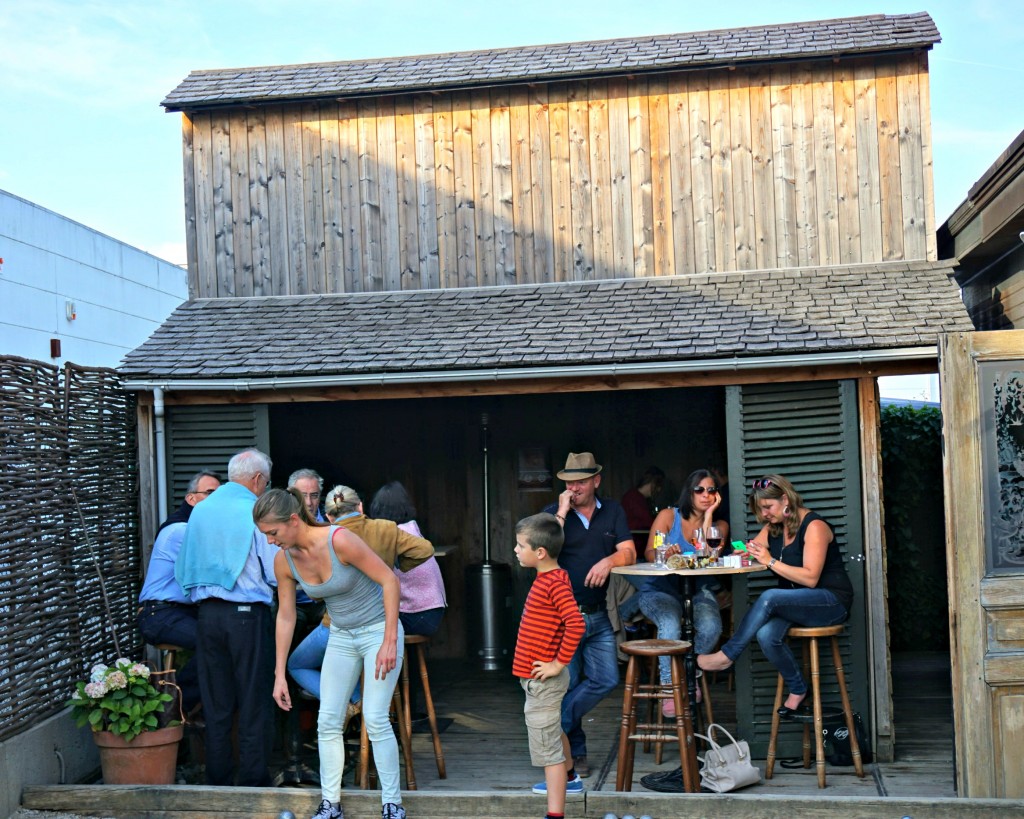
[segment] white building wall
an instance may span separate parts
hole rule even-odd
[[[186,270],[4,191],[0,193],[0,353],[59,364],[67,360],[79,365],[116,367],[126,353],[143,343],[177,306],[187,299],[187,274]],[[50,358],[50,339],[60,339],[62,356]],[[74,304],[75,319],[67,317],[67,302]]]

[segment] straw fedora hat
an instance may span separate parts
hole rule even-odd
[[[564,470],[557,472],[557,478],[564,480],[583,480],[595,476],[601,472],[602,466],[597,464],[592,453],[588,452],[581,453],[569,453]]]

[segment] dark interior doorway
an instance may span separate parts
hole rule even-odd
[[[602,495],[618,499],[652,463],[668,475],[659,505],[674,504],[684,477],[697,467],[726,465],[725,388],[701,388],[433,398],[269,405],[270,453],[274,461],[274,484],[283,485],[292,470],[302,467],[314,468],[325,478],[325,490],[338,482],[354,487],[366,502],[384,481],[399,480],[408,488],[416,504],[421,529],[436,545],[454,547],[442,561],[450,609],[434,646],[440,656],[462,656],[464,650],[463,580],[465,567],[482,560],[484,535],[482,450],[483,418],[487,418],[489,515],[492,560],[513,563],[514,522],[554,501],[562,485],[554,476],[570,451],[592,451],[603,468]],[[529,579],[513,564],[515,596],[524,597]]]

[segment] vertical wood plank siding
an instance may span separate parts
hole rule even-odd
[[[935,258],[927,58],[924,54],[851,61],[794,64],[369,99],[190,113],[182,118],[184,155],[190,294],[201,297],[371,291],[545,282]]]

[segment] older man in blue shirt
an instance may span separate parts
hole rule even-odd
[[[199,606],[197,648],[199,682],[206,720],[206,772],[209,785],[269,786],[269,759],[273,734],[273,690],[274,650],[271,605],[275,582],[273,565],[277,547],[271,546],[253,523],[252,510],[257,498],[269,487],[272,462],[267,455],[253,448],[237,453],[228,463],[228,482],[193,510],[175,566],[175,578]],[[238,757],[237,784],[231,741],[232,723],[238,713]]]
[[[160,526],[152,551],[143,587],[139,597],[140,604],[138,622],[140,633],[147,642],[153,644],[172,644],[192,651],[196,649],[198,609],[178,583],[174,574],[176,562],[188,521],[195,506],[209,497],[221,484],[220,476],[211,471],[203,470],[193,476],[187,488],[184,501]],[[177,673],[177,682],[181,687],[185,712],[189,713],[200,700],[195,658],[193,656]]]

